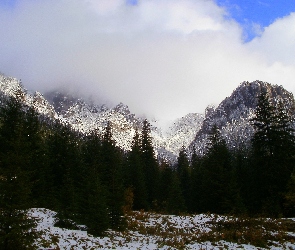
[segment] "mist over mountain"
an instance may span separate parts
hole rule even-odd
[[[183,146],[190,154],[194,149],[201,155],[205,152],[207,139],[213,125],[216,125],[220,130],[230,149],[235,150],[242,146],[247,146],[254,131],[249,121],[253,115],[257,102],[257,97],[262,89],[267,91],[274,105],[282,101],[293,117],[295,113],[295,104],[293,94],[284,89],[283,87],[260,81],[253,82],[243,82],[234,90],[230,96],[225,98],[217,107],[212,106],[208,106],[203,114],[195,113],[190,113],[183,117],[177,119],[164,131],[159,125],[158,121],[150,121],[154,148],[159,160],[164,160],[171,163],[175,163],[180,150]],[[87,134],[94,130],[102,134],[108,122],[111,122],[112,128],[113,138],[118,146],[124,150],[130,150],[133,137],[136,130],[141,130],[144,118],[133,113],[126,104],[120,103],[113,107],[110,107],[104,104],[100,105],[88,100],[63,91],[56,91],[46,92],[43,96],[40,92],[28,93],[22,85],[20,81],[15,78],[2,75],[0,77],[0,90],[3,95],[14,96],[22,96],[23,101],[28,105],[34,106],[38,112],[45,115],[71,125],[74,129]]]

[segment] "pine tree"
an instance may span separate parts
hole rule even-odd
[[[202,173],[201,171],[202,167],[202,157],[198,155],[197,155],[195,147],[193,147],[193,150],[191,160],[191,208],[191,212],[195,213],[200,211],[200,199],[201,191]]]
[[[183,146],[179,153],[178,159],[177,160],[177,164],[176,168],[178,177],[179,180],[182,193],[182,194],[184,198],[187,209],[191,210],[191,181],[189,161],[184,146]]]
[[[287,112],[284,108],[283,103],[280,103],[277,108],[273,106],[267,93],[263,88],[259,96],[254,118],[251,120],[253,124],[255,131],[252,141],[252,163],[255,181],[255,185],[252,190],[253,196],[253,203],[252,212],[257,213],[265,213],[269,215],[276,216],[282,213],[283,195],[286,191],[288,181],[292,171],[293,164],[292,158],[294,154],[294,135],[291,126],[291,122]]]
[[[89,136],[84,137],[83,150],[82,149],[83,165],[84,169],[82,170],[80,174],[82,181],[82,186],[79,193],[80,193],[79,215],[80,215],[79,221],[87,226],[88,232],[96,236],[102,235],[110,226],[109,222],[109,218],[107,204],[107,194],[106,189],[101,183],[101,177],[99,173],[101,161],[101,141],[97,133],[94,130]]]
[[[212,129],[208,139],[207,150],[204,160],[202,169],[202,173],[201,194],[200,200],[202,212],[211,211],[209,212],[223,213],[227,213],[231,212],[236,202],[236,194],[234,178],[232,176],[232,171],[230,163],[230,155],[225,141],[222,137],[216,125],[214,125]]]
[[[149,122],[146,120],[144,120],[143,125],[141,137],[141,160],[142,160],[145,177],[145,181],[147,188],[147,199],[150,206],[156,203],[157,203],[159,186],[159,169],[157,161],[155,157],[154,150],[152,144],[152,139],[150,135],[151,131]]]
[[[28,151],[24,152],[29,156],[29,161],[27,165],[27,169],[31,174],[31,182],[33,183],[32,190],[32,196],[35,202],[35,207],[45,207],[50,201],[50,197],[48,196],[47,175],[49,172],[48,156],[47,152],[46,145],[45,125],[43,120],[37,112],[33,107],[28,107],[25,114],[24,134],[26,135],[28,146]]]
[[[288,183],[287,190],[287,191],[284,195],[284,215],[288,217],[294,217],[295,213],[295,174],[293,173]]]
[[[132,148],[128,155],[127,170],[126,176],[127,174],[126,181],[127,187],[131,187],[133,191],[134,196],[133,207],[135,210],[146,209],[148,208],[147,197],[147,193],[145,181],[144,177],[143,166],[141,159],[140,142],[140,137],[138,132],[137,129],[133,138],[132,147]]]
[[[162,212],[170,213],[175,214],[179,214],[186,211],[185,203],[177,173],[174,171],[172,169],[168,164],[163,162],[161,165],[161,177],[159,193],[160,207]]]
[[[167,212],[170,213],[175,214],[177,215],[186,211],[185,199],[184,198],[181,189],[181,184],[178,178],[178,176],[175,172],[171,172],[170,178],[170,182],[167,195]]]
[[[30,162],[29,145],[25,131],[25,115],[24,108],[20,101],[14,98],[9,98],[0,109],[0,117],[1,121],[0,134],[0,214],[0,248],[4,250],[21,249],[36,249],[33,244],[38,234],[35,232],[35,220],[27,216],[27,211],[32,205],[30,193],[32,187],[31,174],[26,165]]]
[[[88,229],[87,231],[95,236],[101,235],[106,231],[109,226],[109,218],[108,214],[107,203],[106,190],[101,184],[100,178],[97,172],[94,167],[89,166],[88,171],[88,177],[86,182],[85,191],[84,201],[82,213],[82,221],[84,222]]]
[[[62,124],[58,120],[54,122],[48,140],[48,145],[49,163],[51,171],[50,176],[51,180],[48,181],[48,189],[53,195],[52,203],[53,209],[57,210],[60,219],[74,219],[74,216],[77,212],[79,204],[79,195],[77,191],[78,184],[80,180],[79,176],[81,163],[80,159],[79,142],[77,134],[72,130],[70,126]]]
[[[109,121],[104,133],[102,141],[102,169],[101,167],[102,184],[106,187],[107,193],[107,204],[109,211],[110,224],[112,229],[120,229],[124,227],[125,222],[123,216],[124,194],[122,172],[121,166],[122,162],[121,152],[115,147],[115,144],[112,138],[112,129]]]

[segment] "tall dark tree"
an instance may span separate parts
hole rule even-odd
[[[30,145],[28,141],[28,136],[25,132],[25,125],[26,115],[24,111],[24,107],[18,99],[12,97],[4,102],[0,109],[0,121],[1,125],[0,130],[0,214],[0,248],[5,250],[20,249],[36,249],[32,244],[37,236],[35,229],[35,221],[27,216],[27,210],[32,207],[31,196],[30,196],[32,187],[31,174],[27,167],[30,161],[30,155],[29,153]]]
[[[170,175],[170,180],[169,178],[170,184],[168,187],[167,200],[167,205],[166,209],[168,213],[177,214],[178,214],[182,213],[186,211],[185,199],[184,198],[181,189],[181,184],[179,180],[178,175],[174,172],[172,171]]]
[[[179,214],[186,211],[185,201],[182,192],[180,182],[178,178],[178,175],[176,171],[172,170],[171,166],[163,162],[161,165],[161,169],[160,174],[161,172],[161,177],[159,195],[159,203],[161,211],[168,213],[177,214]]]
[[[159,167],[157,161],[155,157],[154,150],[152,145],[151,130],[149,122],[146,120],[144,120],[143,125],[141,137],[141,157],[145,176],[145,180],[147,188],[147,197],[149,204],[151,204],[156,203],[158,198],[159,178]]]
[[[143,166],[141,159],[140,142],[140,136],[137,130],[133,138],[132,147],[132,148],[128,155],[126,177],[126,183],[127,187],[131,187],[133,191],[134,198],[133,203],[133,208],[136,210],[143,209],[147,209],[148,207],[147,198],[147,194],[146,185],[144,177]]]
[[[83,138],[82,154],[83,162],[83,168],[80,174],[82,181],[82,187],[79,191],[80,195],[79,204],[79,212],[80,216],[79,220],[88,227],[88,232],[96,236],[98,235],[102,235],[109,226],[109,219],[107,207],[107,195],[105,187],[101,183],[101,177],[99,173],[100,169],[101,161],[101,140],[96,130],[91,133]]]
[[[192,206],[191,203],[192,199],[191,198],[191,185],[190,166],[188,158],[184,146],[180,149],[179,156],[178,156],[176,168],[178,177],[179,180],[182,193],[182,194],[184,198],[187,209],[191,210]]]
[[[225,141],[222,137],[219,130],[215,124],[212,129],[208,139],[207,150],[204,160],[202,168],[202,176],[201,191],[200,203],[203,212],[207,211],[219,213],[227,213],[231,212],[236,202],[236,190],[235,181],[232,175],[232,171],[230,163],[230,155]]]
[[[79,203],[79,195],[77,191],[80,180],[78,176],[80,172],[81,158],[80,160],[79,141],[78,136],[69,125],[64,125],[58,120],[54,122],[48,137],[48,146],[49,162],[51,171],[48,182],[48,191],[52,193],[52,202],[53,209],[57,210],[61,219],[66,218],[73,218],[77,214]]]
[[[266,90],[262,89],[258,98],[258,102],[254,117],[252,121],[255,131],[252,141],[253,154],[252,155],[253,169],[256,186],[255,184],[253,191],[253,212],[265,213],[269,215],[278,216],[282,211],[283,195],[286,191],[287,184],[291,174],[293,165],[294,145],[294,135],[291,126],[290,118],[282,103],[276,108],[271,102]]]
[[[49,194],[48,189],[47,177],[49,174],[48,154],[46,144],[46,133],[45,129],[47,129],[44,121],[42,118],[33,107],[30,107],[26,110],[25,129],[24,133],[27,137],[28,147],[29,151],[25,153],[29,155],[29,161],[27,165],[27,169],[31,174],[31,180],[33,184],[32,191],[32,197],[35,202],[35,206],[40,207],[46,207],[47,204],[50,203],[51,198]]]
[[[113,229],[119,229],[123,227],[124,223],[123,212],[124,198],[124,194],[122,172],[121,165],[122,167],[122,160],[121,153],[116,147],[114,142],[112,138],[112,127],[109,121],[104,133],[102,140],[102,157],[101,168],[102,184],[106,187],[107,193],[107,204],[109,211],[110,224]]]
[[[203,178],[202,175],[202,157],[198,155],[197,155],[195,147],[193,147],[193,150],[191,160],[191,196],[190,194],[191,202],[191,209],[190,207],[191,212],[196,213],[200,211],[200,196],[202,191],[201,188],[201,182]]]

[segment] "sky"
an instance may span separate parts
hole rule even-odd
[[[90,96],[95,102],[113,105],[122,102],[128,105],[131,112],[164,122],[171,121],[190,113],[203,113],[206,107],[213,104],[217,105],[244,81],[260,80],[275,84],[281,85],[295,94],[295,0],[152,0],[0,0],[0,72],[21,79],[24,86],[30,90],[44,92],[59,88],[63,88],[81,95]]]

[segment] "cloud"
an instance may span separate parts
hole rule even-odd
[[[295,91],[294,32],[294,14],[278,20],[262,31],[261,36],[248,43],[244,43],[242,37],[243,32],[238,23],[230,19],[226,10],[216,5],[214,0],[140,0],[135,5],[122,0],[81,0],[77,1],[63,0],[47,0],[41,1],[23,0],[17,2],[14,8],[0,10],[0,30],[1,34],[0,53],[0,71],[22,79],[24,84],[28,89],[45,91],[61,85],[95,97],[102,102],[109,100],[114,104],[121,101],[127,104],[133,112],[168,121],[185,115],[190,112],[203,112],[207,104],[218,103],[232,92],[244,80],[252,81],[258,79],[285,86],[288,90]]]

